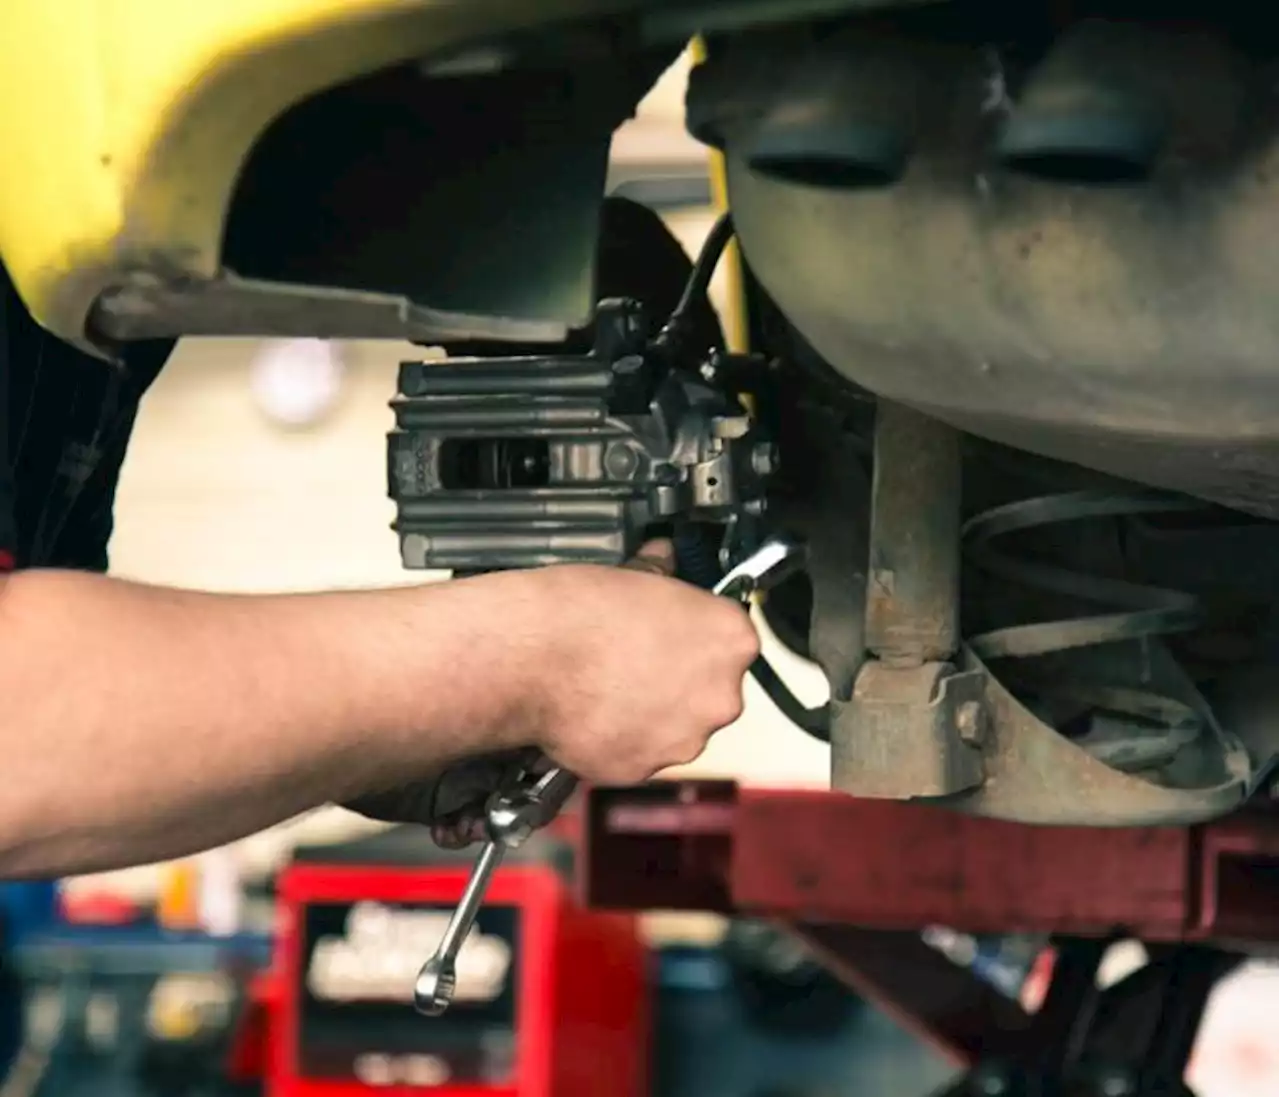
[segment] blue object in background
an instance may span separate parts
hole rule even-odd
[[[40,933],[56,925],[58,914],[58,885],[56,881],[35,881],[31,882],[0,882],[0,1079],[6,1074],[10,1061],[20,1045],[22,1005],[19,977],[13,964],[16,948],[33,933]]]
[[[0,883],[0,1080],[6,1077],[13,1059],[21,1046],[23,1033],[23,999],[20,978],[14,967],[15,947],[29,934],[47,929],[57,921],[58,887],[56,880],[15,883]]]
[[[0,923],[3,927],[3,938],[6,951],[29,932],[46,930],[57,921],[58,905],[58,881],[36,881],[15,883],[0,883]]]

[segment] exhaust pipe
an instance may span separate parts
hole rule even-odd
[[[804,55],[744,143],[745,158],[752,171],[776,180],[833,189],[851,189],[888,186],[901,178],[915,149],[931,51],[924,43],[909,43],[861,31],[855,34],[836,34]]]
[[[1087,184],[1117,184],[1141,181],[1150,175],[1168,136],[1170,112],[1161,86],[1166,78],[1168,33],[1137,25],[1087,20],[1068,31],[1032,73],[996,144],[996,154],[1008,170],[1050,181]]]

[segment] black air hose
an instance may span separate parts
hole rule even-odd
[[[653,341],[652,349],[672,360],[679,360],[690,354],[698,354],[708,348],[696,345],[699,312],[708,302],[708,290],[716,267],[734,233],[731,217],[725,212],[714,223],[695,260],[682,293],[666,322]]]

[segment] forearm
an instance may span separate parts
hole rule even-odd
[[[177,856],[239,837],[323,803],[434,771],[459,756],[507,746],[521,736],[517,711],[508,712],[511,690],[495,690],[493,678],[506,641],[492,629],[501,607],[487,605],[495,586],[461,583],[396,591],[265,597],[213,595],[151,588],[96,576],[59,572],[26,572],[0,581],[0,750],[5,773],[0,789],[0,876],[65,873]],[[417,758],[417,770],[405,771],[404,758]]]

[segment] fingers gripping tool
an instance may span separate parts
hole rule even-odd
[[[417,975],[414,990],[414,1009],[427,1016],[443,1015],[452,1002],[457,983],[456,964],[459,953],[475,923],[490,882],[508,850],[520,847],[532,834],[555,818],[578,784],[576,776],[559,767],[534,767],[509,787],[498,791],[486,806],[485,831],[487,835],[461,899],[435,951]],[[772,537],[724,575],[711,592],[748,604],[755,593],[773,587],[804,566],[806,556],[802,544],[787,537]]]

